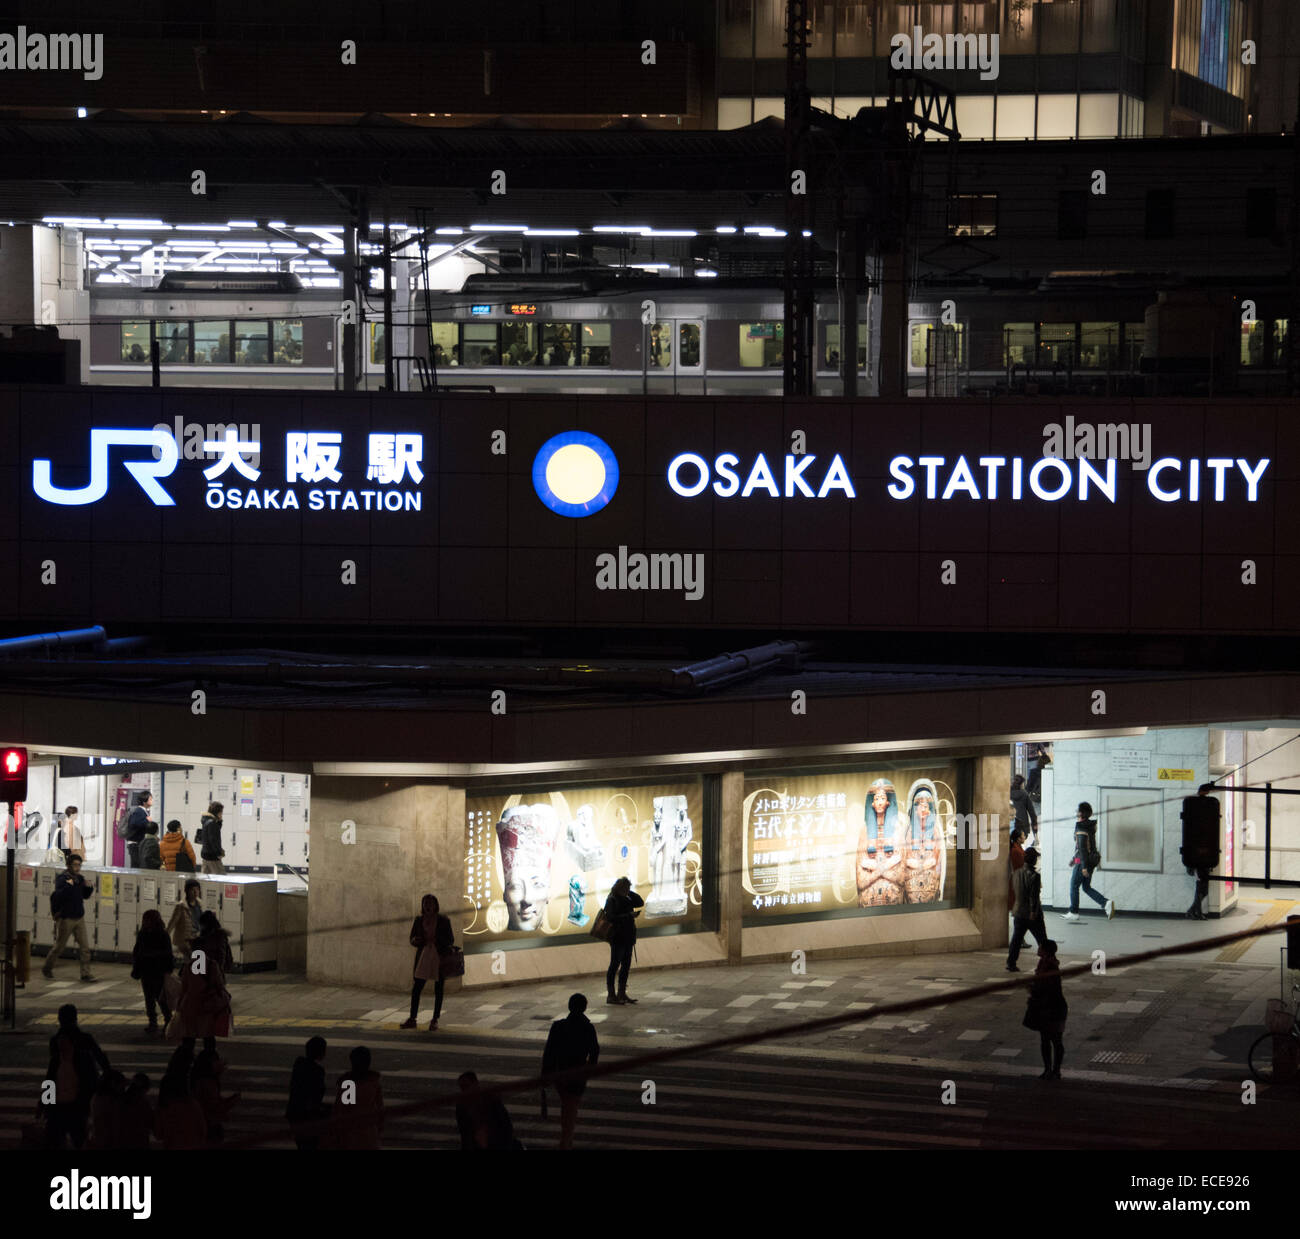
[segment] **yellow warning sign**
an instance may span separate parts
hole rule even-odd
[[[1158,768],[1158,781],[1194,781],[1194,771],[1190,769]]]
[[[100,883],[100,895],[102,899],[112,900],[114,896],[114,876],[111,874],[101,874],[99,879]]]

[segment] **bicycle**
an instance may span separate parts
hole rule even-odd
[[[1260,1083],[1271,1084],[1274,1080],[1274,1038],[1279,1035],[1288,1037],[1300,1044],[1300,1001],[1294,1001],[1300,994],[1300,984],[1293,984],[1292,993],[1293,997],[1291,1023],[1288,1029],[1280,1033],[1269,1031],[1260,1036],[1251,1046],[1248,1056],[1248,1067],[1253,1078]]]

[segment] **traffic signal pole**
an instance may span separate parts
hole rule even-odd
[[[5,945],[3,987],[0,997],[0,1019],[7,1019],[10,1030],[16,1027],[16,976],[17,954],[16,931],[16,839],[22,806],[21,802],[6,805],[14,827],[6,830],[5,907]]]

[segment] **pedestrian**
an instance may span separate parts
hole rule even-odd
[[[383,1100],[380,1074],[371,1070],[371,1051],[366,1047],[356,1047],[349,1054],[351,1070],[338,1080],[333,1116],[334,1122],[332,1146],[341,1149],[379,1149],[383,1123]]]
[[[1023,834],[1018,827],[1012,826],[1010,833],[1010,865],[1008,877],[1008,910],[1009,914],[1013,913],[1015,902],[1014,877],[1015,873],[1024,863]]]
[[[92,982],[96,979],[90,972],[91,950],[85,923],[85,901],[95,894],[95,887],[81,874],[82,858],[74,852],[69,858],[67,870],[56,878],[54,890],[51,895],[51,911],[55,920],[54,944],[48,953],[41,974],[47,979],[53,979],[53,968],[65,947],[69,936],[73,937],[79,949],[81,981]]]
[[[1038,819],[1031,798],[1025,788],[1024,776],[1017,774],[1011,782],[1010,801],[1015,813],[1014,824],[1021,832],[1024,837],[1028,838],[1032,832],[1036,831]]]
[[[184,885],[183,898],[174,905],[166,929],[171,938],[173,948],[183,964],[188,963],[190,940],[200,934],[200,919],[204,910],[201,901],[201,885],[197,879],[190,879]]]
[[[317,1150],[321,1141],[321,1125],[330,1117],[330,1107],[323,1102],[326,1086],[326,1074],[323,1064],[328,1044],[321,1036],[314,1036],[306,1042],[304,1053],[295,1060],[292,1071],[286,1115],[299,1150]]]
[[[1023,1026],[1040,1033],[1040,1046],[1044,1069],[1039,1079],[1060,1079],[1060,1070],[1063,1059],[1063,1032],[1068,1013],[1068,1005],[1064,997],[1059,973],[1060,965],[1056,955],[1057,943],[1047,938],[1038,948],[1038,962],[1028,998]]]
[[[466,1095],[456,1106],[455,1113],[463,1150],[509,1151],[522,1148],[521,1143],[515,1139],[512,1120],[499,1094],[484,1096],[475,1071],[466,1071],[457,1079],[461,1092]]]
[[[1035,800],[1041,800],[1041,784],[1042,772],[1053,762],[1050,753],[1046,745],[1039,744],[1035,756],[1035,763],[1030,773],[1027,789],[1031,798]]]
[[[616,1005],[635,1004],[638,1000],[627,995],[628,978],[636,939],[636,918],[644,904],[642,898],[632,891],[630,878],[624,876],[615,883],[607,899],[604,910],[613,927],[610,939],[610,962],[607,972],[607,1003]],[[615,977],[618,973],[618,991],[615,993]]]
[[[121,1116],[120,1148],[130,1150],[148,1149],[155,1118],[153,1108],[149,1100],[150,1080],[144,1073],[136,1073],[126,1088]]]
[[[1041,876],[1036,869],[1038,854],[1037,849],[1029,848],[1023,852],[1023,863],[1013,876],[1016,898],[1013,914],[1013,931],[1010,942],[1006,970],[1010,972],[1018,972],[1017,962],[1026,932],[1032,933],[1036,943],[1040,948],[1047,940],[1041,900]]]
[[[70,859],[71,854],[84,855],[84,840],[79,825],[79,811],[77,806],[70,805],[65,808],[57,845],[64,855],[65,863]]]
[[[101,1077],[92,1100],[89,1148],[97,1150],[115,1150],[121,1148],[122,1121],[127,1083],[125,1077],[120,1071],[109,1070]]]
[[[175,872],[195,872],[197,867],[194,851],[190,842],[184,835],[181,822],[174,819],[167,823],[166,831],[159,844],[162,865],[165,870]]]
[[[132,953],[132,978],[140,981],[148,1016],[147,1034],[155,1034],[158,1030],[156,1007],[161,1005],[164,1029],[170,1020],[172,1012],[164,991],[164,978],[172,972],[174,965],[172,944],[159,912],[155,909],[147,909],[143,915]]]
[[[145,791],[136,795],[136,802],[129,815],[124,827],[123,836],[126,841],[128,859],[127,866],[133,868],[140,868],[140,845],[144,838],[146,823],[150,820],[149,816],[152,805],[152,792]]]
[[[154,1134],[166,1150],[197,1150],[205,1147],[207,1126],[203,1109],[191,1091],[189,1076],[191,1057],[179,1049],[160,1084],[158,1108],[155,1115]]]
[[[226,974],[233,965],[229,944],[229,933],[222,928],[214,912],[204,910],[200,916],[200,934],[189,942],[189,960],[182,970],[182,992],[177,1019],[169,1029],[170,1035],[179,1037],[191,1051],[198,1037],[203,1037],[205,1051],[216,1052],[216,1037],[229,1037],[234,1030],[231,997],[225,983]]]
[[[1203,902],[1208,895],[1210,872],[1208,868],[1200,867],[1193,869],[1189,867],[1186,871],[1195,877],[1194,894],[1193,902],[1187,912],[1187,918],[1195,920],[1202,920],[1209,919],[1202,907]],[[1200,785],[1198,789],[1198,796],[1208,796],[1215,788],[1215,784],[1211,782]]]
[[[147,870],[160,870],[162,865],[157,823],[150,821],[145,824],[145,833],[140,846],[140,868]]]
[[[422,897],[421,914],[413,920],[410,935],[410,943],[416,950],[410,1006],[410,1017],[399,1027],[406,1029],[417,1027],[420,997],[427,980],[434,980],[435,1009],[428,1031],[437,1031],[443,1002],[445,979],[443,975],[446,957],[455,945],[450,919],[440,914],[438,899],[431,893]]]
[[[201,819],[201,845],[202,873],[207,874],[224,874],[226,870],[223,861],[225,854],[222,844],[222,825],[223,803],[214,801],[209,804],[208,811]]]
[[[93,1036],[78,1029],[76,1005],[64,1004],[57,1013],[59,1030],[49,1041],[50,1054],[45,1081],[54,1085],[52,1101],[43,1096],[47,1117],[47,1140],[50,1148],[63,1149],[65,1140],[70,1140],[74,1149],[79,1150],[85,1145],[91,1105],[102,1073],[111,1070],[109,1061]]]
[[[569,1017],[553,1022],[543,1054],[542,1075],[548,1077],[555,1073],[570,1072],[574,1074],[553,1082],[561,1100],[561,1149],[571,1149],[579,1105],[586,1086],[586,1073],[578,1074],[576,1070],[588,1064],[595,1066],[599,1057],[599,1045],[595,1029],[585,1014],[588,1005],[585,995],[575,992],[568,1001]]]
[[[206,1129],[206,1142],[211,1147],[220,1145],[224,1138],[224,1124],[233,1108],[242,1099],[239,1091],[223,1097],[220,1091],[220,1081],[226,1065],[224,1060],[215,1049],[206,1049],[196,1057],[191,1077],[191,1089],[203,1112]]]
[[[1105,910],[1108,919],[1113,918],[1115,907],[1114,902],[1092,888],[1091,877],[1101,859],[1097,844],[1097,823],[1092,817],[1092,806],[1087,802],[1081,802],[1078,806],[1075,833],[1075,855],[1071,861],[1070,908],[1063,919],[1073,923],[1079,920],[1079,895],[1081,888],[1092,899]]]

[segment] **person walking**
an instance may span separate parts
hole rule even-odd
[[[1025,788],[1024,776],[1017,774],[1011,782],[1010,801],[1014,811],[1014,824],[1027,839],[1037,828],[1038,819],[1031,798]]]
[[[158,1031],[157,1008],[161,1004],[164,1029],[171,1017],[171,1009],[164,992],[164,978],[171,973],[174,967],[172,944],[159,912],[155,909],[147,909],[143,915],[132,953],[132,978],[140,981],[148,1019],[146,1033],[151,1035]]]
[[[437,898],[432,893],[422,897],[421,914],[413,920],[410,935],[410,943],[416,950],[410,1006],[410,1017],[399,1026],[404,1029],[417,1028],[420,997],[427,981],[434,980],[435,1009],[428,1031],[437,1031],[444,995],[443,962],[454,946],[454,936],[449,919],[441,915]]]
[[[1202,906],[1209,893],[1209,884],[1210,872],[1208,868],[1200,867],[1194,869],[1187,867],[1187,873],[1195,877],[1194,899],[1187,912],[1187,918],[1195,920],[1204,920],[1209,919]],[[1197,796],[1208,796],[1215,788],[1215,784],[1211,782],[1200,785]]]
[[[123,831],[126,842],[128,868],[140,868],[140,845],[144,838],[146,823],[150,820],[149,816],[152,805],[152,792],[145,791],[137,794],[135,805],[128,816]]]
[[[201,845],[202,873],[207,874],[224,874],[226,870],[223,861],[225,854],[222,844],[222,825],[223,803],[214,801],[209,804],[208,810],[201,820]]]
[[[120,1123],[120,1148],[128,1150],[143,1150],[148,1148],[155,1121],[154,1111],[149,1099],[150,1082],[148,1076],[142,1073],[136,1073],[127,1087],[124,1095]]]
[[[118,1070],[108,1070],[101,1078],[92,1099],[89,1148],[97,1150],[115,1150],[121,1148],[122,1126],[127,1084],[125,1076]]]
[[[323,1102],[326,1089],[326,1074],[323,1064],[328,1044],[321,1036],[314,1036],[306,1042],[304,1053],[295,1060],[292,1071],[286,1115],[299,1150],[318,1150],[321,1141],[322,1125],[330,1116],[330,1107]]]
[[[160,1084],[158,1107],[155,1115],[154,1134],[166,1150],[197,1150],[205,1147],[207,1126],[203,1110],[191,1090],[189,1075],[191,1067],[191,1058],[178,1049]]]
[[[90,972],[91,950],[85,923],[85,901],[95,894],[95,886],[81,874],[82,858],[74,852],[69,859],[67,870],[56,878],[54,890],[51,895],[51,908],[55,921],[54,944],[47,955],[41,974],[47,979],[53,979],[53,969],[71,935],[79,948],[80,972],[82,982],[92,982],[96,979]]]
[[[351,1070],[338,1080],[333,1116],[335,1125],[332,1146],[341,1149],[379,1149],[383,1122],[383,1098],[380,1074],[371,1070],[371,1051],[365,1046],[353,1048],[349,1056]]]
[[[85,1144],[91,1106],[101,1075],[111,1070],[110,1062],[93,1036],[78,1029],[76,1005],[64,1004],[57,1013],[59,1029],[49,1040],[50,1055],[45,1079],[54,1083],[53,1103],[46,1102],[48,1144],[52,1149],[63,1149],[65,1140],[70,1140],[74,1149],[81,1150]]]
[[[182,972],[182,992],[178,1014],[177,1031],[171,1034],[181,1038],[185,1047],[192,1051],[198,1038],[203,1037],[205,1051],[216,1052],[216,1037],[229,1037],[234,1030],[231,997],[225,983],[226,974],[233,965],[228,932],[222,928],[215,914],[204,910],[200,916],[200,934],[189,942],[190,958]],[[196,952],[201,953],[201,960],[195,957]]]
[[[1023,852],[1023,865],[1012,875],[1016,898],[1013,914],[1013,931],[1010,942],[1006,970],[1010,972],[1018,972],[1017,961],[1027,932],[1032,933],[1036,943],[1040,948],[1047,939],[1041,901],[1041,876],[1036,869],[1038,854],[1036,849],[1030,848]]]
[[[1014,877],[1015,873],[1024,863],[1023,835],[1018,827],[1012,826],[1010,834],[1010,864],[1008,876],[1008,914],[1013,914],[1015,902]]]
[[[552,1023],[543,1055],[542,1072],[544,1078],[556,1073],[575,1071],[588,1064],[595,1066],[599,1057],[599,1045],[595,1029],[585,1014],[588,1004],[584,994],[574,993],[568,1001],[569,1016]],[[561,1149],[571,1149],[579,1105],[586,1086],[586,1077],[575,1075],[553,1082],[561,1100]]]
[[[157,823],[150,821],[145,824],[145,833],[140,846],[140,868],[147,870],[160,870],[162,863]]]
[[[236,1092],[224,1097],[220,1091],[220,1079],[226,1065],[224,1060],[215,1049],[206,1049],[195,1058],[191,1079],[192,1091],[203,1112],[206,1129],[206,1140],[209,1147],[219,1146],[224,1140],[224,1124],[233,1108],[241,1099],[241,1094]]]
[[[1044,1069],[1039,1079],[1060,1079],[1060,1071],[1063,1058],[1063,1033],[1068,1013],[1068,1005],[1064,997],[1059,974],[1060,965],[1056,953],[1058,944],[1047,938],[1038,949],[1038,963],[1028,999],[1023,1026],[1040,1033],[1040,1046]]]
[[[462,1150],[510,1151],[522,1148],[521,1143],[515,1139],[512,1120],[507,1109],[499,1095],[483,1096],[476,1072],[466,1070],[457,1080],[464,1098],[456,1103],[455,1112]]]
[[[84,839],[79,826],[79,811],[77,806],[71,804],[65,808],[57,846],[64,853],[65,864],[73,853],[84,856]]]
[[[1067,921],[1076,923],[1079,919],[1079,895],[1081,888],[1093,900],[1104,909],[1108,919],[1114,918],[1115,902],[1092,888],[1091,877],[1101,859],[1097,844],[1097,823],[1092,817],[1092,806],[1087,802],[1079,802],[1075,832],[1076,851],[1071,863],[1070,908],[1063,918]]]
[[[184,835],[181,822],[174,819],[166,824],[166,832],[158,844],[163,868],[168,871],[177,872],[195,872],[197,867],[192,845]]]
[[[614,927],[610,939],[610,963],[607,972],[607,1004],[620,1005],[635,1004],[638,1000],[627,995],[628,978],[636,939],[636,918],[645,901],[631,889],[631,880],[625,875],[615,883],[607,899],[604,911]],[[616,972],[618,977],[618,992],[614,992]]]
[[[201,885],[195,878],[185,882],[183,898],[174,905],[166,930],[170,937],[174,951],[182,962],[183,967],[189,963],[189,941],[199,936],[201,916],[204,910],[201,901]]]

